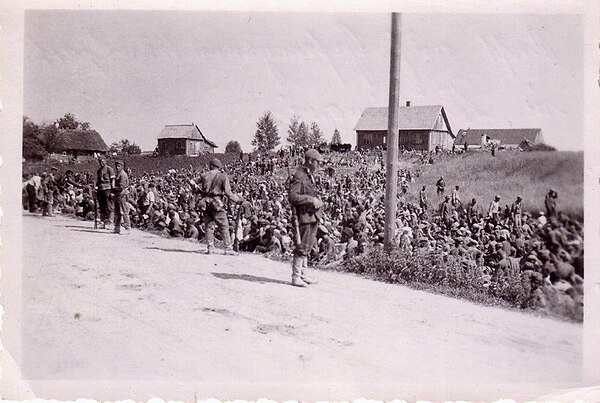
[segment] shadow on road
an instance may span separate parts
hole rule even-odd
[[[145,249],[160,250],[160,251],[171,252],[190,253],[203,254],[207,254],[203,251],[195,250],[175,249],[168,248],[150,247],[145,247]]]
[[[98,230],[90,229],[87,227],[81,227],[84,228],[88,228],[86,229],[71,228],[70,231],[83,232],[93,233],[97,234],[110,235],[115,235],[111,232],[113,231]]]
[[[219,273],[212,272],[211,274],[220,279],[229,280],[233,279],[236,280],[242,280],[254,282],[265,283],[274,283],[279,284],[290,285],[290,283],[285,281],[256,276],[245,274],[220,273]]]
[[[93,225],[91,226],[75,225],[65,225],[66,228],[73,228],[88,229],[92,229]]]

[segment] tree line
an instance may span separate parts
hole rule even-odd
[[[288,126],[286,140],[291,147],[300,148],[312,148],[327,144],[325,137],[321,129],[317,123],[313,121],[308,124],[301,119],[299,115],[293,115]],[[278,127],[270,111],[266,111],[259,119],[257,123],[257,129],[251,144],[258,152],[268,152],[274,150],[281,142]],[[230,141],[227,145],[226,152],[240,152],[241,150],[238,141]],[[337,127],[333,133],[330,145],[338,145],[342,143],[340,134]]]

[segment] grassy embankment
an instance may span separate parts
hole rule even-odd
[[[408,201],[417,201],[419,189],[426,184],[430,203],[442,202],[435,194],[435,183],[440,176],[444,177],[446,184],[446,194],[450,194],[455,185],[459,185],[463,205],[475,197],[481,209],[486,209],[496,193],[502,196],[502,205],[511,205],[519,194],[523,197],[524,210],[534,212],[545,211],[544,198],[550,187],[558,191],[558,209],[570,215],[582,218],[584,209],[583,202],[583,152],[527,152],[501,151],[493,158],[490,153],[472,152],[461,155],[446,155],[438,157],[433,165],[416,165],[408,159],[401,161],[401,166],[407,168],[420,167],[422,174],[411,187],[407,196]]]

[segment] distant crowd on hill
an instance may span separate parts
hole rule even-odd
[[[533,290],[542,305],[549,299],[563,298],[571,304],[583,304],[583,223],[560,212],[557,191],[549,189],[545,201],[546,211],[534,213],[522,210],[522,198],[506,201],[500,193],[492,200],[477,200],[477,195],[462,195],[459,186],[447,186],[443,178],[416,190],[412,185],[422,172],[416,163],[413,168],[400,170],[398,177],[399,190],[395,245],[408,256],[418,251],[429,251],[459,259],[466,270],[472,270],[482,274],[491,290],[509,278],[519,278]],[[385,166],[383,154],[379,149],[363,152],[331,153],[315,181],[325,204],[323,221],[319,227],[317,246],[311,256],[313,264],[324,267],[337,266],[383,243],[385,211]],[[280,258],[290,257],[292,250],[292,223],[287,195],[287,182],[293,168],[302,157],[301,153],[286,152],[268,158],[240,159],[224,167],[231,178],[233,190],[243,198],[243,203],[228,208],[232,239],[240,251],[263,253]],[[165,172],[146,172],[130,179],[127,201],[128,217],[133,227],[163,234],[167,236],[202,240],[205,232],[202,222],[203,209],[198,179],[202,171],[190,169],[171,169]],[[40,207],[43,215],[70,214],[91,220],[95,219],[96,174],[53,171],[26,176],[23,183],[23,208],[35,214]],[[406,201],[410,193],[418,202]]]

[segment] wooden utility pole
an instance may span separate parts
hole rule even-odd
[[[384,240],[384,248],[388,253],[393,249],[396,226],[397,198],[397,176],[399,144],[398,140],[399,132],[398,116],[399,104],[400,76],[401,23],[401,14],[392,12],[391,27],[390,75],[389,90],[388,117],[388,126],[386,146],[387,150],[386,171],[386,198]]]

